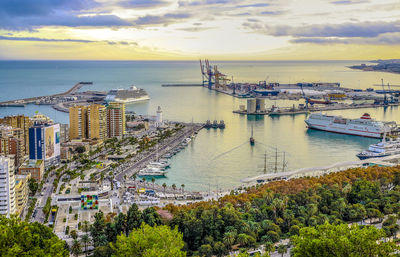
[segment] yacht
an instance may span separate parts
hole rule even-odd
[[[380,142],[376,144],[371,144],[368,148],[368,149],[358,154],[357,155],[358,158],[362,160],[370,158],[376,158],[394,155],[400,154],[400,139],[398,138],[394,140],[386,140],[384,136],[384,139]]]
[[[152,167],[147,167],[147,168],[140,170],[138,174],[139,177],[153,177],[158,178],[165,177],[165,176],[167,172],[168,171],[164,171],[158,168]]]

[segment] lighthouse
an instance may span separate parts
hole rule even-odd
[[[158,106],[156,118],[156,127],[161,127],[163,122],[162,115],[162,111],[160,106]]]

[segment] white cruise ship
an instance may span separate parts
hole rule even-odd
[[[400,154],[400,139],[385,141],[387,140],[383,139],[382,142],[375,144],[370,145],[368,149],[358,154],[357,153],[357,157],[361,159],[361,160],[371,158],[376,158],[394,155]]]
[[[382,122],[371,119],[370,115],[366,113],[359,119],[350,119],[344,118],[340,116],[331,116],[320,113],[318,114],[311,114],[305,122],[310,129],[314,129],[343,134],[353,135],[374,138],[382,138],[385,132],[390,133],[394,131],[397,126],[395,122]]]
[[[105,101],[110,102],[130,103],[133,102],[148,100],[150,99],[148,94],[147,93],[144,89],[139,89],[134,86],[132,86],[128,89],[114,89],[110,90],[105,99]]]

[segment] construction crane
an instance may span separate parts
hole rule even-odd
[[[216,65],[212,66],[210,65],[208,60],[206,59],[205,58],[204,63],[200,59],[200,64],[202,76],[202,83],[203,87],[206,83],[208,87],[208,88],[212,90],[213,84],[216,89],[221,87],[225,90],[227,86],[227,82],[231,80],[224,74],[219,71],[217,66]]]

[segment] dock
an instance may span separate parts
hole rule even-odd
[[[160,86],[165,87],[201,87],[204,85],[200,84],[163,84]]]
[[[79,82],[76,84],[71,88],[67,91],[63,93],[56,94],[45,96],[40,96],[27,98],[12,100],[0,102],[0,107],[23,107],[22,105],[39,102],[43,99],[47,98],[62,97],[69,96],[74,94],[83,86],[87,85],[91,85],[94,83],[90,82]]]
[[[399,106],[400,103],[395,103],[386,105],[380,104],[362,104],[358,105],[348,104],[335,104],[323,106],[318,106],[316,107],[312,106],[305,109],[294,109],[290,107],[283,108],[282,110],[276,111],[267,110],[263,112],[255,112],[249,113],[245,110],[234,110],[233,113],[245,115],[264,115],[275,116],[288,115],[305,114],[311,112],[331,111],[336,110],[359,109],[375,108],[384,107]]]
[[[342,171],[352,168],[357,168],[369,166],[381,166],[390,167],[394,166],[399,165],[400,161],[400,155],[394,155],[381,158],[372,158],[363,160],[342,162],[332,164],[332,165],[308,168],[302,168],[287,172],[269,173],[264,174],[252,177],[245,178],[240,181],[243,183],[251,183],[249,184],[264,183],[280,180],[286,180],[308,176],[320,176],[325,175],[331,173]]]

